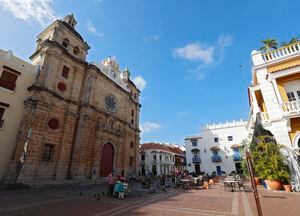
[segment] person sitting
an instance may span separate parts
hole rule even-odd
[[[118,198],[123,200],[124,198],[124,181],[125,179],[124,178],[122,179],[121,180],[116,182],[115,187],[115,193],[119,194],[118,195]]]

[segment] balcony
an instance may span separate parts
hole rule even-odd
[[[211,157],[213,163],[214,162],[221,162],[221,157],[219,155],[215,155]]]
[[[201,158],[199,157],[193,157],[192,160],[193,163],[201,163]]]
[[[280,105],[282,105],[283,113],[284,111],[284,116],[287,116],[300,114],[300,101],[292,101],[290,102],[286,102]]]
[[[233,161],[241,161],[242,157],[241,159],[241,154],[239,153],[234,153],[233,156]]]
[[[267,63],[267,62],[271,62],[288,57],[295,55],[300,53],[300,42],[299,42],[285,46],[282,47],[275,50],[270,51],[265,53],[262,53],[263,60]]]
[[[261,120],[263,122],[268,122],[269,120],[269,116],[267,112],[260,112]]]

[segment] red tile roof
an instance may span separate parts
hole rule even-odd
[[[170,152],[177,154],[183,154],[183,151],[179,148],[174,146],[170,146],[158,143],[150,142],[151,143],[147,143],[141,144],[140,149],[140,151],[153,149]]]

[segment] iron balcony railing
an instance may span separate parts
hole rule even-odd
[[[212,158],[212,162],[221,162],[221,157],[219,155],[215,155],[210,158]]]
[[[199,157],[193,157],[192,159],[193,163],[201,163],[201,158]]]
[[[240,153],[236,153],[234,154],[233,155],[233,160],[236,161],[241,161],[242,157],[241,159],[241,154]]]

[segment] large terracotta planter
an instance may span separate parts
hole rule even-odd
[[[289,183],[288,185],[283,185],[286,192],[292,192],[292,187]]]
[[[282,186],[282,183],[279,181],[266,180],[268,187],[273,190],[281,190]]]
[[[256,185],[260,185],[261,184],[260,179],[259,177],[254,177]]]

